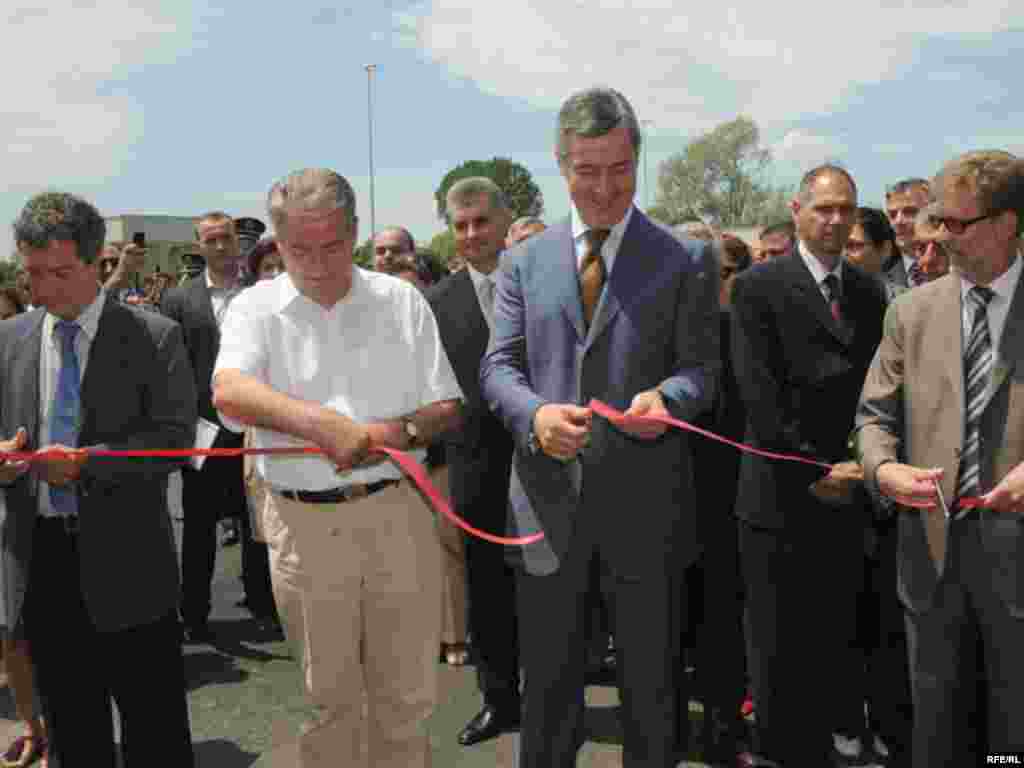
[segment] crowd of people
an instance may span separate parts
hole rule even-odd
[[[452,185],[445,203],[457,257],[443,270],[400,225],[372,233],[373,268],[353,266],[359,224],[351,185],[335,170],[293,171],[271,187],[266,206],[275,234],[243,248],[238,221],[220,210],[200,215],[195,229],[204,271],[174,287],[157,278],[144,297],[128,288],[145,246],[104,246],[104,221],[93,205],[71,194],[45,193],[29,200],[13,227],[24,269],[0,297],[0,451],[60,448],[35,459],[0,462],[0,615],[7,668],[24,734],[3,756],[3,765],[114,766],[111,702],[118,704],[126,765],[149,763],[153,744],[177,765],[193,765],[180,644],[207,641],[219,518],[239,520],[246,607],[290,642],[316,715],[297,737],[297,765],[429,766],[426,720],[437,705],[437,662],[475,665],[483,706],[455,737],[465,748],[517,730],[517,768],[572,766],[583,742],[584,687],[598,680],[618,686],[626,768],[675,766],[691,748],[690,699],[702,702],[701,754],[715,766],[959,768],[990,754],[1024,750],[1020,604],[1024,453],[1021,413],[1024,298],[1017,298],[1024,213],[1024,162],[1003,151],[970,152],[949,160],[933,179],[910,177],[885,189],[885,210],[862,207],[852,172],[829,163],[807,171],[791,203],[792,219],[762,228],[753,244],[697,221],[669,229],[633,206],[642,131],[630,103],[614,89],[593,88],[570,95],[558,113],[556,155],[572,206],[565,221],[516,218],[493,180],[471,177]],[[430,513],[413,484],[374,448],[401,449],[423,463],[465,521],[493,534],[544,536],[521,546],[497,547]],[[64,448],[288,448],[314,444],[320,455],[122,461]],[[167,475],[182,471],[184,521],[180,572],[167,513]],[[672,416],[748,446],[743,450],[666,426]],[[618,410],[599,416],[592,399]]]

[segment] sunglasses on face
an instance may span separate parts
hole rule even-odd
[[[956,235],[963,234],[968,228],[981,221],[997,216],[1001,212],[995,212],[986,214],[970,219],[961,219],[945,216],[935,218],[935,223],[944,227],[950,233]]]

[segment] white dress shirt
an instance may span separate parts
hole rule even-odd
[[[994,366],[1000,362],[1000,343],[1012,299],[1019,283],[1022,270],[1022,256],[1019,252],[1007,271],[991,282],[989,286],[994,294],[987,307],[987,317],[993,354]],[[973,323],[974,304],[966,295],[975,285],[960,272],[956,272],[960,277],[961,287],[962,333],[963,344],[962,349],[966,351]],[[994,385],[994,377],[989,377],[989,388]],[[990,389],[988,396],[993,395]]]
[[[493,320],[495,289],[494,277],[496,273],[484,274],[467,262],[467,267],[478,301],[481,311],[486,320],[489,330],[493,336]]]
[[[835,275],[838,280],[841,290],[842,278],[843,258],[838,258],[835,266],[831,271],[827,271],[819,259],[812,254],[801,239],[798,243],[798,251],[805,264],[811,272],[821,294],[827,303],[832,299],[824,282],[829,274]]]
[[[234,297],[240,292],[241,286],[236,283],[235,288],[227,288],[215,285],[212,280],[208,268],[204,270],[204,276],[211,300],[214,316],[218,326],[222,323],[227,308]]]
[[[634,209],[631,204],[622,220],[612,227],[602,246],[601,255],[605,265],[606,275],[610,277],[617,254]],[[577,270],[579,270],[587,251],[587,243],[585,235],[591,229],[583,221],[574,205],[571,205],[571,226],[577,260]]]
[[[50,411],[56,392],[57,383],[62,363],[60,341],[55,331],[59,318],[47,312],[42,324],[39,378],[39,448],[50,445]],[[92,303],[85,308],[76,320],[81,330],[76,334],[75,343],[81,382],[85,376],[91,345],[97,333],[99,320],[107,293],[101,289]],[[40,480],[38,494],[38,514],[45,517],[57,516],[50,503],[48,483]]]
[[[907,279],[907,283],[908,287],[914,287],[911,275],[911,271],[913,267],[918,262],[915,258],[906,256],[901,253],[901,257]]]
[[[435,402],[463,398],[441,342],[434,314],[418,289],[399,278],[354,267],[350,293],[328,310],[299,293],[287,272],[244,290],[230,305],[221,328],[220,350],[214,371],[238,370],[289,396],[321,404],[361,423],[397,418]],[[401,477],[400,471],[389,462],[337,475],[333,464],[323,456],[256,456],[256,469],[275,489],[318,490]],[[253,447],[262,448],[301,445],[300,439],[257,427],[253,431]],[[220,414],[223,425],[239,433],[246,427]],[[419,449],[412,454],[422,460],[426,451]]]

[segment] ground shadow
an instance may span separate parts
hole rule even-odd
[[[220,739],[194,743],[193,747],[196,768],[251,768],[260,756],[242,749],[232,742]]]
[[[216,651],[199,651],[186,654],[184,660],[185,668],[186,690],[192,691],[210,684],[224,684],[244,682],[249,676],[248,672],[238,667],[236,659],[232,656]]]
[[[291,658],[288,654],[272,653],[252,646],[263,645],[282,642],[284,638],[280,629],[270,623],[249,618],[249,619],[210,621],[210,627],[213,637],[209,644],[221,653],[235,657],[256,661],[286,660]]]

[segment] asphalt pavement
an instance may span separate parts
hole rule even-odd
[[[294,768],[294,738],[311,711],[300,687],[299,670],[282,636],[263,631],[236,602],[241,598],[239,545],[218,550],[211,625],[217,639],[211,644],[184,646],[186,677],[197,768]],[[429,723],[435,768],[513,768],[514,734],[470,748],[459,747],[455,735],[482,706],[472,666],[457,668],[440,665],[440,703]],[[586,718],[587,739],[577,763],[579,768],[610,768],[621,765],[621,735],[617,715],[618,696],[614,688],[588,687]],[[0,692],[0,750],[20,733],[9,692],[5,686]],[[180,536],[180,481],[173,475],[170,496],[171,513]],[[685,762],[683,766],[702,766],[701,762]]]

